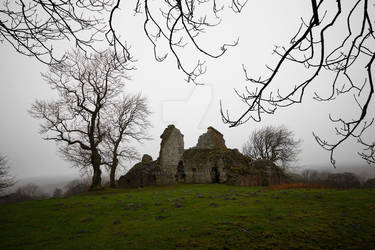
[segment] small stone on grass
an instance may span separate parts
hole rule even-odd
[[[208,204],[212,207],[218,207],[218,204],[214,203],[213,203]]]
[[[84,223],[85,223],[93,221],[93,219],[91,218],[88,218],[84,219],[79,222]]]

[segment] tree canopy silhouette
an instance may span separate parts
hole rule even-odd
[[[290,163],[296,161],[300,148],[301,141],[294,138],[293,131],[290,130],[283,126],[277,127],[271,126],[267,126],[257,130],[253,131],[246,142],[244,144],[242,150],[243,154],[248,156],[254,159],[264,159],[269,160],[279,165],[285,169],[288,168]]]
[[[0,41],[8,43],[18,52],[24,55],[34,57],[41,62],[47,64],[53,64],[63,60],[63,57],[58,56],[56,52],[57,48],[57,42],[62,41],[66,42],[71,41],[73,46],[89,53],[98,51],[97,44],[100,40],[106,40],[108,45],[113,47],[118,54],[122,54],[122,58],[131,59],[126,42],[120,40],[111,23],[116,6],[114,0],[17,0],[13,1],[5,0],[0,6]]]
[[[96,53],[89,57],[85,56],[82,51],[76,50],[66,54],[66,59],[59,63],[55,64],[49,66],[49,71],[43,76],[50,86],[57,91],[59,95],[59,99],[51,101],[43,101],[37,100],[32,106],[30,112],[33,117],[44,121],[41,125],[40,133],[46,135],[45,140],[51,140],[57,142],[61,147],[62,152],[68,153],[64,157],[73,162],[80,162],[79,166],[91,166],[93,173],[91,189],[96,189],[101,187],[101,173],[102,157],[99,146],[103,142],[106,132],[103,122],[103,118],[109,105],[118,97],[122,90],[125,70],[115,54],[112,50],[105,50],[104,52]],[[79,157],[84,154],[86,158]],[[65,150],[67,146],[70,150]]]
[[[309,19],[301,18],[301,24],[296,26],[296,34],[292,36],[288,45],[276,46],[272,52],[279,58],[275,65],[266,67],[271,72],[265,77],[249,76],[245,65],[242,65],[247,85],[244,90],[235,90],[236,95],[246,106],[238,117],[232,117],[224,104],[220,103],[222,120],[232,128],[250,121],[260,122],[265,115],[271,115],[281,108],[286,108],[305,101],[310,91],[314,94],[314,99],[321,102],[334,101],[344,96],[351,98],[358,111],[353,117],[344,117],[339,114],[331,114],[329,118],[335,125],[336,140],[328,141],[315,134],[315,139],[322,147],[330,152],[331,163],[335,165],[334,152],[341,145],[350,139],[355,139],[364,149],[358,154],[369,163],[375,163],[375,143],[367,137],[368,131],[373,124],[373,118],[369,114],[373,107],[374,91],[373,72],[375,56],[374,14],[374,2],[370,0],[343,1],[311,0],[305,3],[312,9]],[[97,35],[104,34],[110,46],[121,49],[126,60],[131,58],[125,42],[114,27],[114,18],[124,1],[112,0],[18,0],[14,2],[7,1],[0,8],[0,39],[7,41],[19,52],[26,55],[33,56],[46,63],[62,60],[55,58],[52,43],[57,40],[68,39],[75,41],[75,45],[80,49],[95,48],[94,44],[98,40]],[[218,58],[227,52],[228,47],[237,45],[238,40],[218,45],[216,50],[213,44],[206,48],[199,37],[221,22],[223,10],[228,6],[236,13],[245,13],[244,7],[250,4],[246,1],[234,0],[221,1],[215,0],[187,0],[141,1],[137,0],[134,7],[134,12],[144,14],[144,31],[154,48],[153,53],[156,60],[163,61],[168,55],[158,48],[167,47],[168,52],[174,56],[179,69],[185,73],[188,81],[199,84],[198,77],[206,72],[205,58]],[[307,76],[302,76],[294,82],[281,82],[278,77],[291,65],[308,70]],[[313,84],[322,74],[331,74],[334,80],[328,80],[330,92],[324,95],[320,89],[313,88]],[[185,59],[186,49],[196,51],[199,59],[191,66]],[[345,34],[341,37],[336,35],[340,27],[344,27]],[[48,59],[42,59],[45,54]]]
[[[273,52],[280,58],[274,67],[266,66],[270,71],[269,76],[256,78],[248,75],[245,66],[243,67],[248,84],[243,92],[236,90],[237,95],[248,107],[239,118],[231,118],[228,111],[224,111],[222,104],[221,111],[223,121],[233,127],[238,126],[251,120],[259,122],[264,115],[273,115],[277,109],[289,107],[295,104],[302,103],[306,98],[308,87],[312,88],[312,83],[317,80],[319,74],[328,73],[333,74],[333,80],[328,83],[330,91],[327,96],[323,96],[318,89],[314,91],[314,99],[321,102],[333,101],[344,95],[353,98],[353,104],[358,107],[355,117],[346,118],[340,117],[340,114],[331,114],[328,119],[335,124],[335,133],[338,137],[337,141],[329,142],[314,134],[315,138],[319,145],[330,152],[331,163],[335,166],[334,151],[343,143],[352,137],[364,146],[364,150],[358,154],[369,163],[375,163],[375,156],[374,152],[375,142],[369,141],[365,133],[374,121],[373,117],[369,117],[368,113],[372,110],[370,105],[373,101],[374,85],[372,72],[374,67],[375,51],[374,43],[375,39],[373,26],[375,21],[374,16],[370,14],[374,7],[370,0],[345,1],[337,0],[334,7],[327,5],[328,1],[320,0],[311,0],[312,8],[311,18],[307,21],[303,20],[296,34],[291,38],[289,47],[276,46]],[[277,77],[283,72],[283,68],[288,67],[288,62],[309,70],[308,76],[291,83],[278,81]],[[346,25],[346,34],[339,40],[337,35],[332,34],[339,25]]]
[[[8,188],[14,185],[15,184],[15,180],[13,176],[9,173],[9,166],[8,166],[6,157],[2,155],[0,155],[0,194],[2,194]]]
[[[311,0],[305,3],[311,7],[310,18],[306,19],[302,18],[294,36],[290,40],[290,44],[286,46],[275,46],[273,53],[280,58],[274,66],[266,66],[270,73],[265,77],[254,77],[249,75],[245,65],[242,66],[247,84],[244,91],[236,89],[235,93],[241,101],[247,105],[242,114],[233,118],[220,102],[222,120],[231,127],[235,127],[250,121],[260,122],[265,115],[272,115],[280,108],[286,108],[302,102],[307,98],[309,90],[320,74],[327,73],[333,75],[333,80],[329,80],[329,94],[321,94],[325,90],[316,89],[312,91],[315,100],[322,102],[333,101],[340,98],[348,96],[353,99],[353,105],[358,107],[356,115],[350,118],[344,117],[339,114],[332,114],[328,117],[335,127],[336,140],[329,142],[323,139],[314,133],[313,135],[320,146],[329,151],[331,163],[335,166],[334,152],[342,144],[349,139],[353,138],[365,148],[358,154],[369,163],[375,163],[375,143],[367,138],[366,132],[372,125],[374,120],[369,114],[373,100],[374,86],[372,73],[375,56],[375,38],[373,26],[375,21],[372,14],[375,4],[370,0],[345,1]],[[187,75],[187,80],[198,84],[197,78],[206,72],[204,60],[198,60],[197,64],[189,69],[184,60],[182,52],[190,46],[203,57],[217,58],[223,55],[229,46],[235,46],[239,41],[221,45],[219,52],[212,52],[212,47],[204,47],[198,38],[202,33],[206,33],[211,27],[221,24],[221,13],[227,6],[237,13],[244,12],[244,6],[251,4],[246,1],[233,0],[227,1],[208,0],[204,1],[194,0],[184,1],[178,0],[174,1],[166,0],[155,7],[152,1],[147,0],[143,1],[138,0],[135,9],[136,13],[145,13],[144,31],[154,47],[154,53],[156,60],[161,61],[165,59],[167,54],[159,55],[156,49],[167,41],[170,53],[176,58],[178,68]],[[289,67],[294,64],[298,67],[307,69],[309,73],[294,82],[281,82],[278,77]],[[341,37],[336,34],[341,26],[347,32]]]
[[[116,187],[115,176],[118,166],[125,160],[132,161],[139,158],[139,154],[134,147],[129,144],[133,142],[142,142],[151,138],[147,133],[147,129],[151,127],[151,124],[148,119],[151,113],[147,104],[147,100],[139,94],[135,95],[126,95],[112,103],[104,117],[104,124],[106,131],[104,142],[101,146],[101,152],[103,152],[104,164],[109,168],[110,174],[110,187]]]

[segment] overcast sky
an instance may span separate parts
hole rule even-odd
[[[243,89],[246,84],[241,66],[245,65],[249,74],[266,76],[267,70],[264,65],[274,65],[277,59],[271,52],[275,44],[287,46],[290,39],[299,26],[301,17],[307,18],[310,14],[311,8],[305,1],[295,0],[291,1],[269,0],[267,1],[249,1],[242,14],[236,15],[228,12],[220,25],[201,37],[202,45],[210,51],[214,52],[219,50],[222,43],[235,41],[239,36],[240,40],[239,45],[228,50],[227,54],[216,60],[207,60],[208,71],[200,80],[206,85],[198,86],[184,81],[185,77],[177,68],[175,59],[170,55],[163,63],[154,61],[152,47],[143,32],[143,15],[130,15],[132,6],[121,6],[123,10],[116,15],[115,22],[122,36],[131,46],[138,70],[129,73],[132,79],[126,84],[124,91],[128,93],[142,92],[148,99],[152,113],[151,120],[153,127],[149,132],[155,139],[137,146],[140,152],[149,154],[155,159],[158,155],[160,143],[160,135],[168,124],[174,124],[184,134],[185,148],[193,147],[197,142],[199,135],[205,132],[208,126],[212,126],[222,132],[228,147],[241,149],[243,143],[253,130],[266,125],[284,125],[295,132],[295,137],[303,140],[301,153],[297,164],[304,167],[329,166],[329,153],[318,146],[312,135],[313,131],[328,139],[333,139],[334,131],[328,120],[328,113],[335,112],[349,116],[354,112],[353,103],[347,101],[336,104],[319,103],[311,99],[314,89],[310,90],[302,104],[279,111],[276,115],[265,117],[262,123],[249,122],[236,128],[230,128],[222,123],[219,111],[219,100],[233,115],[238,114],[247,109],[234,94],[233,88]],[[18,55],[8,44],[2,43],[0,49],[0,153],[7,156],[13,172],[19,178],[35,176],[53,176],[79,173],[76,169],[70,168],[70,164],[64,161],[57,155],[56,145],[52,142],[43,141],[38,133],[39,122],[31,118],[27,111],[35,99],[49,99],[55,97],[54,93],[42,79],[40,73],[46,71],[47,67],[33,59]],[[338,167],[346,165],[364,165],[356,153],[357,147],[354,141],[349,141],[336,151]],[[302,76],[301,72],[291,68],[280,81],[288,81]],[[328,80],[324,76],[317,79],[313,86],[324,90],[324,85]],[[336,30],[333,36],[341,36],[344,30]],[[201,54],[192,54],[189,59],[199,59]]]

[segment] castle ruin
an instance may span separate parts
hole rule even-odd
[[[189,149],[184,149],[184,137],[180,130],[173,125],[169,125],[160,136],[162,140],[160,147],[159,157],[154,161],[150,155],[143,155],[142,161],[129,170],[127,174],[121,176],[118,182],[119,187],[141,187],[153,185],[167,185],[181,183],[224,183],[246,186],[273,185],[282,183],[283,178],[283,172],[280,168],[270,161],[266,160],[255,160],[243,155],[236,149],[228,149],[222,134],[213,127],[208,127],[207,132],[201,135],[196,146]]]

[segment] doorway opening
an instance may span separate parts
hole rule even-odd
[[[212,183],[219,183],[220,181],[220,173],[217,167],[213,167],[211,170],[211,175]]]
[[[178,164],[177,169],[176,176],[175,174],[176,182],[179,183],[183,183],[185,182],[185,178],[186,174],[185,176],[184,166],[182,161],[181,160]]]

